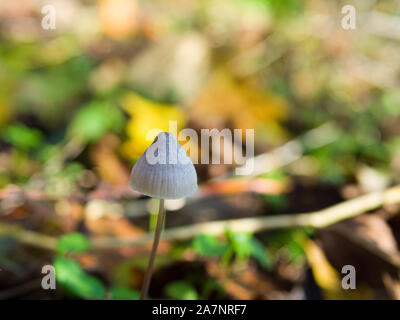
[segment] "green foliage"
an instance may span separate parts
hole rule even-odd
[[[318,171],[320,180],[335,184],[340,184],[345,182],[347,178],[355,173],[358,165],[361,163],[365,163],[371,166],[378,167],[387,167],[390,157],[390,150],[384,142],[383,144],[381,134],[376,126],[376,122],[370,114],[363,113],[359,114],[354,113],[355,122],[354,127],[348,130],[338,133],[338,139],[330,144],[308,152],[308,154],[315,159],[319,169]]]
[[[268,252],[261,242],[257,239],[253,237],[252,237],[250,241],[250,248],[251,256],[265,269],[270,269],[272,266],[272,261],[268,253]]]
[[[273,13],[279,16],[280,16],[299,13],[303,8],[303,6],[302,1],[298,0],[284,0],[286,1],[278,0],[262,0],[262,2],[265,2]]]
[[[60,253],[71,252],[83,252],[89,250],[91,245],[89,239],[84,235],[80,233],[76,232],[75,232],[63,236],[58,239],[57,245],[57,249]]]
[[[238,260],[246,260],[251,257],[255,259],[262,267],[266,269],[271,267],[271,260],[266,249],[259,240],[256,239],[252,234],[246,233],[235,233],[227,229],[226,235],[227,237],[226,242],[222,242],[214,236],[210,235],[197,235],[192,242],[192,247],[198,254],[210,257],[222,257],[223,261],[228,262],[234,254]]]
[[[399,153],[400,151],[400,137],[394,137],[390,139],[386,144],[387,149],[391,151],[389,152],[395,153]]]
[[[36,160],[43,163],[51,159],[51,158],[56,156],[60,151],[60,146],[56,145],[44,144],[42,144],[40,148],[37,149],[35,156],[35,160]]]
[[[22,150],[29,150],[37,148],[41,144],[43,140],[43,134],[37,129],[33,129],[19,123],[11,124],[4,128],[1,133],[1,138],[5,141],[13,145],[13,146]]]
[[[192,243],[180,242],[178,242],[173,244],[170,251],[169,252],[169,258],[173,260],[180,260],[185,253],[188,248],[192,247]]]
[[[110,291],[111,293],[111,298],[115,300],[138,300],[140,297],[140,292],[128,288],[117,286],[113,287],[112,287]]]
[[[343,166],[338,162],[337,155],[335,152],[334,147],[330,146],[327,146],[314,150],[310,153],[317,161],[320,167],[319,172],[321,176],[321,180],[334,184],[339,184],[343,182],[345,174]]]
[[[267,179],[271,179],[280,181],[286,179],[287,179],[287,175],[284,171],[280,170],[275,170],[264,174],[261,174],[260,177]]]
[[[399,90],[395,89],[396,90],[391,90],[387,92],[385,92],[382,99],[382,103],[385,110],[390,116],[399,116],[400,114],[400,107],[399,109],[400,103],[400,94]]]
[[[54,265],[56,272],[56,278],[58,282],[66,288],[73,294],[79,297],[87,299],[104,299],[105,295],[105,288],[102,282],[97,278],[86,273],[75,260],[59,256],[54,261]]]
[[[219,282],[212,278],[208,278],[203,284],[201,292],[199,299],[210,299],[210,294],[214,291],[217,295],[216,299],[220,298],[224,298],[224,289]]]
[[[11,43],[3,42],[0,48],[0,59],[2,66],[6,72],[5,74],[11,78],[16,76],[14,75],[20,75],[24,71],[29,68],[33,61],[33,58],[37,50],[38,44],[34,43]]]
[[[69,134],[80,138],[86,143],[94,142],[109,131],[119,132],[123,129],[124,123],[124,117],[122,111],[116,106],[111,103],[102,101],[96,101],[90,103],[79,110],[75,116],[69,128]]]
[[[196,290],[192,284],[186,281],[174,281],[167,284],[168,285],[164,288],[164,292],[166,296],[172,299],[185,300],[194,300],[198,299],[198,294]]]
[[[83,252],[90,249],[90,241],[86,236],[78,232],[74,232],[63,236],[58,239],[57,246],[58,255],[53,262],[56,272],[56,279],[69,293],[75,296],[86,299],[104,299],[106,290],[104,284],[97,278],[85,272],[78,263],[78,262],[72,259],[65,257],[64,254],[71,252]],[[121,293],[118,289],[116,293]]]
[[[17,100],[19,108],[33,112],[42,120],[42,123],[50,127],[58,125],[69,118],[68,105],[82,93],[87,89],[87,83],[93,64],[91,58],[84,56],[80,56],[68,60],[63,63],[43,69],[36,69],[27,73],[21,81],[20,89]]]
[[[240,260],[245,260],[252,256],[257,262],[259,262],[262,267],[267,269],[271,267],[271,261],[267,252],[267,250],[260,241],[255,238],[252,234],[246,233],[235,233],[229,230],[227,232],[227,236],[232,249],[236,256]]]
[[[197,236],[193,239],[192,246],[194,250],[198,253],[202,255],[214,257],[212,256],[220,256],[224,254],[227,250],[229,245],[221,243],[217,238],[211,235],[207,235],[203,234]]]
[[[229,242],[233,251],[236,255],[239,260],[242,260],[248,258],[251,254],[251,247],[250,243],[252,238],[252,235],[247,233],[235,233],[229,230],[227,230],[226,234],[227,234]]]
[[[285,254],[285,255],[289,261],[297,262],[301,262],[305,259],[304,246],[306,242],[310,235],[307,229],[293,229],[291,230],[282,230],[273,232],[270,236],[269,240],[271,250],[275,253],[275,252],[279,251]]]

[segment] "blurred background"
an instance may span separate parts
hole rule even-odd
[[[170,120],[176,120],[179,129],[255,129],[256,172],[250,176],[234,176],[234,164],[196,164],[200,191],[188,199],[166,202],[166,237],[161,243],[149,295],[153,298],[195,299],[399,299],[400,196],[397,191],[388,201],[363,198],[348,208],[348,200],[386,190],[400,183],[400,3],[395,0],[332,1],[312,0],[98,0],[0,0],[0,299],[137,299],[151,247],[148,234],[154,229],[157,209],[153,201],[128,188],[130,169],[151,142],[145,140],[148,131],[157,127],[168,132]],[[346,204],[333,212],[340,218],[357,216],[322,228],[295,218],[298,214],[315,212],[340,203]],[[221,232],[212,232],[213,221],[254,217],[245,231],[227,227]],[[56,271],[57,290],[42,290],[43,265],[53,265]],[[356,7],[356,30],[344,30],[341,25],[343,5]],[[356,290],[343,290],[343,265],[353,265],[356,271]],[[56,14],[55,29],[42,29],[42,20],[50,12],[42,10],[45,5],[53,5]],[[283,228],[270,228],[270,218],[286,220]],[[245,152],[246,144],[235,147]]]

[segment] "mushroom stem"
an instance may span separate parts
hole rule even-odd
[[[165,215],[164,206],[164,199],[160,199],[159,204],[159,209],[158,214],[157,223],[154,235],[154,239],[152,248],[150,258],[145,275],[142,287],[140,299],[145,300],[146,299],[150,284],[153,269],[155,257],[156,255],[159,242]]]

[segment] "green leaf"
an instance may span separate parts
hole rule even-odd
[[[281,251],[285,253],[289,261],[293,262],[302,261],[305,259],[304,246],[310,235],[308,229],[295,229],[291,230],[281,230],[273,232],[271,234],[269,237],[269,249],[276,251]]]
[[[61,257],[57,257],[54,262],[54,266],[56,271],[56,278],[58,282],[69,290],[73,294],[80,297],[88,299],[104,299],[105,295],[105,288],[103,284],[100,280],[93,276],[87,274],[84,271],[76,261],[72,259]]]
[[[205,234],[196,236],[192,243],[192,246],[195,251],[200,254],[207,256],[218,256],[222,255],[227,251],[228,247],[228,245],[222,243],[215,237],[211,235],[203,235]]]
[[[128,288],[116,286],[111,288],[111,298],[115,300],[138,300],[140,297],[140,292]]]
[[[281,181],[286,179],[287,178],[287,174],[283,171],[277,170],[273,171],[270,171],[270,172],[259,175],[260,178],[271,179]]]
[[[43,68],[33,68],[30,66],[28,71],[20,78],[18,88],[16,99],[16,107],[25,112],[35,114],[43,125],[54,130],[65,124],[70,122],[70,107],[75,104],[88,89],[88,83],[89,77],[94,66],[94,62],[90,56],[76,56],[61,63]]]
[[[175,281],[170,283],[165,287],[164,291],[165,293],[169,298],[181,300],[194,300],[198,299],[198,294],[196,290],[192,284],[186,281]]]
[[[265,2],[268,6],[271,12],[278,16],[282,16],[293,15],[300,13],[303,9],[303,6],[301,1],[297,0],[288,0],[284,1],[278,0],[262,0],[262,2]]]
[[[251,250],[251,256],[260,263],[261,266],[266,269],[270,269],[272,265],[270,257],[266,249],[261,242],[257,239],[253,237],[252,238],[250,242]]]
[[[69,129],[69,134],[78,137],[87,143],[93,142],[99,139],[106,133],[110,131],[120,132],[124,125],[124,117],[122,111],[111,103],[95,101],[85,106],[78,111],[73,120]]]
[[[2,132],[1,137],[7,142],[18,148],[25,150],[37,148],[42,142],[43,138],[43,134],[39,130],[30,128],[22,124],[11,124],[5,128]]]
[[[231,243],[233,249],[238,259],[244,259],[248,258],[251,254],[251,243],[252,235],[247,233],[235,233],[229,230],[228,229],[227,233],[229,240]]]
[[[399,116],[400,114],[400,108],[398,107],[400,103],[400,92],[397,90],[392,90],[385,92],[383,96],[382,103],[385,110],[389,115],[394,116]]]
[[[60,237],[57,243],[57,250],[62,253],[67,252],[82,252],[86,251],[90,249],[90,242],[88,238],[82,234],[77,232],[74,232]]]
[[[388,150],[392,153],[396,153],[400,152],[400,137],[392,137],[386,142],[386,146]]]

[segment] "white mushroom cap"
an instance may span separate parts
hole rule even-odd
[[[194,167],[190,159],[180,145],[175,137],[172,133],[162,132],[157,136],[153,142],[139,159],[133,168],[130,179],[130,186],[137,191],[149,196],[164,199],[175,199],[187,197],[197,191],[197,175]]]

